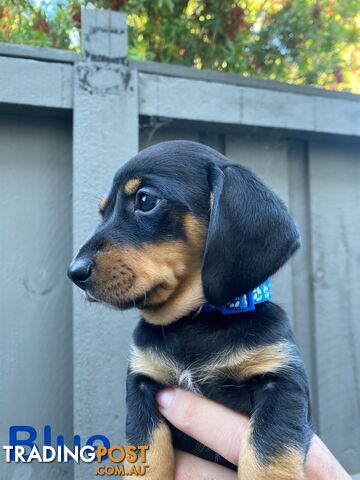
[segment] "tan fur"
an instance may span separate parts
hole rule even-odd
[[[166,303],[158,307],[142,309],[141,312],[142,316],[149,322],[158,325],[167,325],[189,313],[189,312],[198,308],[205,302],[201,280],[201,273],[199,269],[197,273],[190,277],[185,277],[179,286],[169,298],[168,296]]]
[[[162,384],[169,385],[175,385],[181,373],[180,367],[172,360],[160,354],[157,354],[153,351],[145,350],[133,345],[130,351],[130,358],[129,365],[131,373],[135,373],[145,375]]]
[[[146,465],[148,465],[145,475],[140,477],[149,480],[173,480],[174,472],[174,452],[172,444],[172,437],[168,426],[164,423],[163,423],[153,431],[149,444],[149,449],[146,456]],[[141,478],[138,476],[134,475],[130,475],[125,478]],[[125,464],[126,471],[129,467],[129,464]]]
[[[185,275],[182,281],[172,295],[168,297],[166,303],[160,307],[148,308],[140,311],[144,318],[151,323],[162,325],[166,325],[201,306],[205,301],[203,293],[200,268],[202,255],[206,233],[206,228],[199,220],[190,214],[186,214],[184,218],[184,227],[187,239],[186,247],[192,260],[188,266],[188,275]]]
[[[171,358],[152,350],[141,349],[135,346],[132,347],[130,358],[130,368],[131,372],[145,375],[164,385],[181,386],[190,390],[196,390],[198,383],[206,382],[218,378],[231,378],[235,380],[244,380],[254,376],[269,373],[273,373],[279,369],[287,367],[291,358],[291,346],[285,342],[272,345],[258,347],[251,349],[244,349],[231,353],[224,353],[205,363],[195,363],[191,365],[180,365]],[[187,384],[184,380],[185,376],[191,379],[191,385]],[[274,358],[270,358],[273,354]]]
[[[107,200],[107,198],[106,197],[102,197],[99,202],[99,211],[100,213],[104,212],[106,206]]]
[[[202,250],[207,230],[204,224],[191,214],[186,214],[184,217],[184,227],[189,245],[193,249],[197,252]]]
[[[130,302],[147,294],[142,311],[144,318],[152,323],[166,325],[198,307],[204,302],[200,271],[202,254],[206,232],[206,228],[194,217],[187,214],[184,218],[184,226],[186,234],[186,241],[164,241],[158,244],[149,243],[140,247],[108,245],[96,255],[96,279],[91,293],[99,300],[119,306],[120,302]]]
[[[124,186],[124,191],[127,195],[131,195],[135,193],[138,189],[141,183],[141,180],[138,178],[134,178],[127,181]]]
[[[251,441],[252,429],[251,422],[242,440],[239,459],[238,476],[238,480],[305,480],[304,467],[304,458],[303,454],[294,448],[288,448],[282,453],[270,459],[264,464],[257,456]]]
[[[238,350],[230,353],[225,353],[218,357],[212,366],[212,373],[216,375],[223,375],[232,378],[236,380],[241,379],[247,379],[251,377],[268,373],[272,373],[287,367],[292,356],[290,344],[283,342],[274,344]]]

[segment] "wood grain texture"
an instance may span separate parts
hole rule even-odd
[[[360,278],[359,274],[360,258],[360,173],[359,148],[339,141],[315,142],[309,144],[310,208],[311,214],[312,259],[314,298],[316,327],[316,367],[318,374],[319,425],[321,437],[333,452],[351,472],[358,472],[360,468],[360,327],[359,319],[360,305]]]

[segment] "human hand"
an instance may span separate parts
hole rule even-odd
[[[221,405],[209,400],[179,389],[172,389],[168,388],[158,393],[157,400],[160,412],[169,422],[182,431],[213,450],[232,463],[237,465],[240,452],[241,439],[250,420],[246,416],[235,412]],[[305,465],[306,480],[350,480],[351,478],[319,438],[314,434]],[[224,467],[183,452],[176,451],[175,460],[175,480],[236,480],[237,476],[235,472],[229,470]]]

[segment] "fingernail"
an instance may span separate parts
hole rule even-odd
[[[160,408],[165,409],[169,408],[173,400],[175,395],[175,391],[174,390],[170,388],[166,388],[158,393],[156,398],[158,404]]]

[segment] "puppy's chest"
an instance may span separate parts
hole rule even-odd
[[[205,359],[195,355],[186,359],[151,348],[132,347],[130,358],[130,372],[145,375],[164,385],[177,386],[193,391],[202,391],[205,386],[223,381],[227,379],[237,382],[245,381],[255,376],[275,372],[288,366],[291,360],[291,345],[286,342],[281,342],[269,345],[262,345],[254,347],[240,347],[227,349],[212,355],[207,355]]]
[[[214,374],[214,369],[210,362],[205,362],[194,359],[185,361],[153,349],[146,349],[133,346],[131,349],[129,366],[131,372],[145,375],[162,384],[172,386],[178,386],[191,391],[199,391],[201,385],[204,381],[209,380],[210,376]]]
[[[199,392],[201,389],[201,384],[203,379],[201,373],[195,371],[191,367],[187,368],[183,367],[178,370],[174,370],[172,373],[173,381],[174,386],[178,386],[187,390],[195,392]]]

